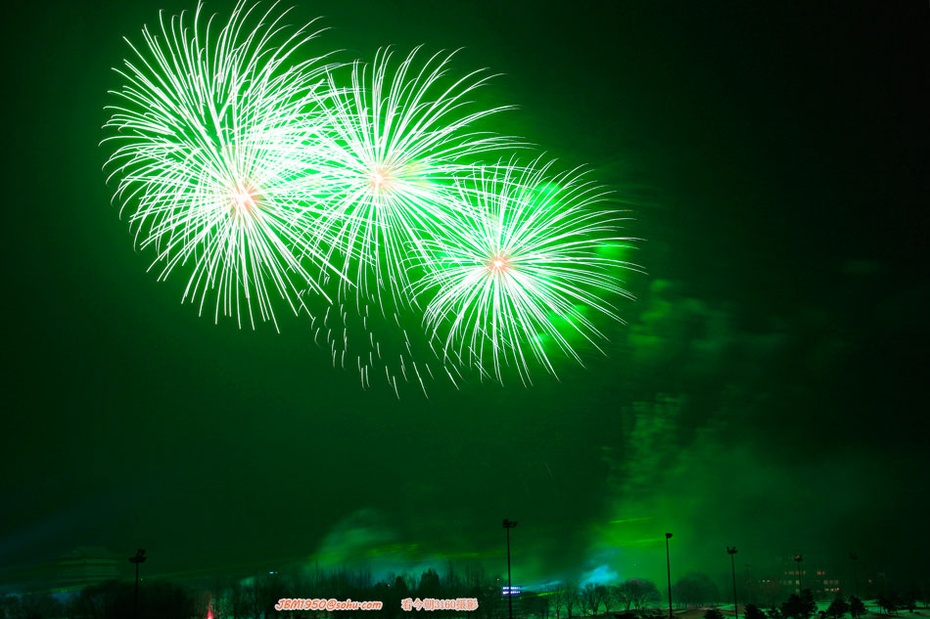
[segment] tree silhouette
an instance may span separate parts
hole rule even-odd
[[[596,595],[597,603],[604,606],[604,612],[609,615],[613,599],[612,591],[610,587],[603,585],[597,585],[595,593]]]
[[[564,587],[566,593],[564,601],[568,619],[570,619],[573,615],[573,610],[576,606],[578,602],[579,589],[576,581],[572,579],[565,580]]]
[[[555,614],[556,619],[560,619],[562,610],[565,606],[567,594],[567,590],[565,586],[557,585],[553,585],[550,590],[549,597],[550,602]]]
[[[0,598],[0,616],[12,619],[40,619],[66,616],[63,603],[49,593],[26,593],[28,594],[8,595]]]
[[[759,607],[751,603],[744,606],[743,610],[745,619],[769,619],[766,615]]]
[[[176,584],[168,582],[156,582],[149,585],[145,599],[145,612],[140,612],[140,617],[146,617],[154,619],[187,619],[198,614],[194,599],[188,590]]]
[[[883,594],[875,601],[884,614],[894,614],[897,610],[897,604],[895,599],[891,595]]]
[[[83,589],[72,604],[70,615],[87,619],[110,619],[122,617],[132,617],[134,613],[134,585],[125,582],[109,581]],[[174,583],[157,581],[148,584],[140,593],[139,619],[188,619],[198,614],[199,609],[192,594],[186,588]]]
[[[810,588],[805,588],[801,593],[800,598],[803,612],[806,613],[806,617],[813,615],[817,610],[817,603]]]
[[[788,599],[781,606],[782,616],[793,619],[808,619],[816,610],[816,604],[809,589],[805,589],[800,596],[796,594],[791,594]]]
[[[644,579],[632,579],[630,582],[632,586],[633,605],[637,610],[641,610],[647,606],[652,602],[657,602],[660,598],[660,594],[656,585],[652,581]]]
[[[597,595],[596,586],[592,583],[587,583],[579,592],[579,605],[583,614],[590,615],[597,614],[599,602]]]
[[[382,601],[383,605],[382,610],[377,613],[382,617],[390,619],[402,613],[400,605],[401,597],[394,592],[389,583],[382,581],[375,584],[372,591],[371,599]]]
[[[678,580],[673,589],[675,598],[679,603],[689,607],[702,606],[718,602],[720,598],[719,591],[716,585],[707,574],[694,572],[686,575]]]
[[[422,598],[439,598],[441,594],[440,579],[438,574],[433,568],[429,568],[421,574],[418,591],[418,595]]]
[[[833,619],[838,619],[850,611],[850,605],[840,593],[834,599],[826,610],[826,614]]]
[[[628,580],[612,587],[613,591],[613,597],[619,606],[629,612],[633,602],[632,590],[628,584]]]
[[[612,598],[621,607],[628,612],[632,608],[639,610],[660,599],[660,594],[655,584],[650,580],[634,578],[623,582],[611,588]]]
[[[851,596],[849,602],[849,612],[854,619],[858,619],[867,612],[864,604],[861,599],[857,596]]]

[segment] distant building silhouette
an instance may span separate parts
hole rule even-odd
[[[830,561],[826,558],[818,555],[804,555],[803,561],[799,564],[792,558],[781,558],[782,574],[781,584],[790,592],[796,592],[799,582],[804,589],[810,589],[816,599],[827,599],[841,591],[841,583],[834,571],[828,569]]]

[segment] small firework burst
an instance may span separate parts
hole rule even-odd
[[[620,215],[605,208],[608,192],[577,170],[551,175],[552,164],[536,160],[526,166],[510,164],[480,167],[456,184],[462,207],[442,237],[428,243],[432,259],[427,274],[412,286],[411,292],[426,301],[424,324],[447,359],[459,360],[502,382],[505,368],[512,366],[524,383],[530,382],[531,366],[539,366],[556,375],[552,354],[556,351],[580,363],[579,343],[598,348],[605,335],[596,325],[597,316],[620,322],[614,303],[616,297],[629,297],[618,279],[624,269],[637,268],[613,255],[629,245],[631,239],[619,235]]]
[[[106,165],[119,183],[115,194],[128,218],[139,248],[154,250],[160,280],[187,264],[190,275],[182,299],[198,302],[201,311],[215,297],[214,315],[235,316],[241,327],[244,315],[254,329],[256,316],[276,323],[272,299],[280,296],[296,314],[304,305],[298,293],[318,279],[320,271],[338,271],[329,261],[335,245],[319,224],[319,209],[312,180],[303,174],[319,142],[319,109],[326,56],[295,62],[295,52],[317,35],[305,26],[287,34],[283,13],[260,12],[239,3],[226,24],[216,32],[213,18],[206,19],[199,4],[190,23],[185,16],[160,17],[158,30],[142,29],[143,46],[130,45],[136,56],[117,71],[125,80],[104,129],[110,133],[104,142],[117,145]]]

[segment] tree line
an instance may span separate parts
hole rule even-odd
[[[134,582],[106,581],[66,595],[38,594],[0,597],[0,619],[268,619],[281,616],[274,605],[283,598],[317,598],[383,602],[382,611],[328,613],[308,610],[287,611],[292,619],[368,617],[397,618],[411,614],[401,608],[402,599],[439,599],[476,598],[479,607],[466,615],[470,619],[503,619],[509,616],[509,602],[513,602],[514,616],[523,619],[569,619],[601,615],[612,618],[637,619],[650,615],[664,617],[665,594],[649,579],[633,578],[611,585],[569,579],[521,593],[509,601],[501,588],[508,582],[499,574],[488,574],[479,563],[458,570],[450,563],[442,575],[432,567],[419,574],[389,574],[376,580],[369,571],[307,569],[281,573],[274,572],[238,579],[219,579],[196,583],[181,583],[146,579],[139,588],[137,612]],[[867,612],[864,602],[857,596],[845,597],[839,593],[824,610],[819,610],[813,593],[807,589],[779,601],[767,602],[765,611],[751,595],[740,607],[741,619],[861,619]],[[723,619],[716,606],[729,596],[721,596],[719,587],[705,574],[690,573],[678,579],[671,589],[675,609],[707,608],[707,619]],[[888,590],[873,602],[881,614],[893,614],[902,609],[915,610],[918,599],[926,601],[930,586],[900,594]],[[462,616],[460,611],[431,611],[431,617]]]

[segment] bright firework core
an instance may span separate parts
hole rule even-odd
[[[513,267],[513,261],[510,255],[503,252],[496,252],[489,260],[487,264],[488,271],[493,275],[503,275],[511,271]]]
[[[394,178],[393,170],[388,166],[377,166],[369,174],[369,180],[371,188],[374,192],[383,191],[389,191],[392,189]]]
[[[236,217],[244,217],[252,215],[261,207],[262,203],[261,196],[254,184],[247,180],[239,182],[233,186],[230,192],[231,210],[231,216]]]

